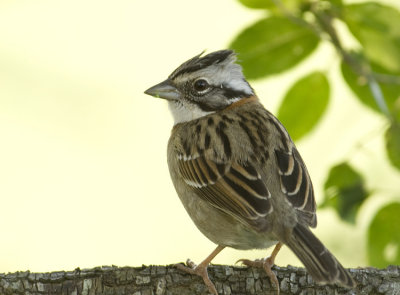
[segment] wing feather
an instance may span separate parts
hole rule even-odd
[[[197,157],[178,157],[178,163],[179,171],[186,184],[202,198],[214,206],[231,215],[247,223],[251,223],[261,217],[264,217],[273,210],[270,200],[271,195],[257,170],[248,163],[240,164],[236,162],[232,164],[220,163],[208,159],[203,156]]]
[[[312,183],[307,170],[296,148],[292,147],[291,152],[280,150],[275,150],[275,153],[278,165],[282,192],[284,193],[289,201],[297,210],[299,218],[304,222],[310,226],[315,227],[317,222],[315,213],[316,207]]]

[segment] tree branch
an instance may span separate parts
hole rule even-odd
[[[356,74],[367,79],[370,91],[378,107],[381,111],[388,119],[393,120],[393,119],[386,102],[382,91],[380,86],[377,81],[375,73],[372,70],[367,59],[362,63],[354,57],[352,53],[347,51],[343,46],[338,35],[333,23],[334,18],[323,10],[319,9],[317,3],[313,4],[315,5],[311,5],[311,12],[313,13],[322,29],[329,37],[331,42],[346,64],[348,64],[355,74]]]
[[[379,83],[394,84],[400,84],[400,77],[393,75],[387,75],[373,72],[366,58],[363,62],[362,62],[354,56],[354,54],[344,48],[335,28],[333,22],[336,16],[332,11],[327,10],[326,3],[322,4],[318,1],[310,2],[311,3],[308,11],[312,13],[316,19],[316,23],[310,23],[301,17],[294,14],[286,8],[282,1],[283,0],[272,0],[277,7],[288,19],[297,24],[307,28],[314,32],[321,40],[328,39],[332,44],[342,59],[352,70],[355,74],[366,79],[368,83],[371,93],[379,109],[388,119],[393,120],[393,117],[389,110]]]
[[[188,295],[207,294],[207,289],[201,278],[184,273],[171,266],[156,266],[126,267],[106,266],[90,269],[44,273],[19,272],[6,274],[0,274],[0,294],[28,294],[32,295],[45,294],[59,295],[110,294],[121,295],[125,294],[138,295]],[[390,266],[385,269],[365,268],[349,269],[358,285],[355,290],[349,290],[336,286],[322,286],[316,285],[304,269],[290,266],[284,268],[275,266],[273,269],[277,274],[280,284],[281,294],[379,294],[396,295],[400,294],[400,266]],[[215,284],[219,294],[276,294],[276,290],[272,287],[270,282],[263,270],[236,266],[215,265],[209,267],[209,276]]]

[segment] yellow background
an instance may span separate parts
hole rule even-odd
[[[143,264],[165,264],[183,261],[189,257],[198,262],[210,253],[215,246],[199,233],[182,207],[169,178],[166,161],[166,146],[172,124],[166,102],[144,95],[143,90],[163,80],[181,63],[205,49],[209,51],[225,48],[240,30],[263,16],[262,12],[245,8],[233,0],[114,1],[68,0],[3,1],[0,7],[0,272],[23,270],[40,271],[72,270],[77,267],[85,268],[103,265],[135,266]],[[397,182],[387,165],[379,132],[384,124],[383,120],[360,106],[333,70],[327,74],[333,79],[331,104],[327,115],[316,130],[298,145],[313,178],[318,201],[322,200],[322,185],[329,166],[343,159],[352,159],[352,164],[365,173],[369,184],[392,190]],[[331,210],[320,210],[317,234],[346,266],[365,265],[365,231],[371,211],[386,199],[382,196],[378,201],[370,201],[362,207],[357,227],[351,227],[340,222]],[[285,90],[299,77],[315,68],[327,71],[337,67],[337,58],[329,46],[323,44],[312,58],[284,75],[252,83],[265,106],[275,113]],[[268,250],[243,252],[226,249],[215,259],[215,263],[233,263],[240,258],[254,258],[268,255]],[[277,264],[300,264],[286,248],[278,257]],[[354,139],[362,143],[362,148],[354,148]],[[348,44],[356,46],[354,40],[349,39]]]

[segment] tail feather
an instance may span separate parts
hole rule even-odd
[[[299,224],[294,227],[291,237],[285,243],[296,255],[299,258],[313,278],[318,283],[337,284],[346,287],[353,288],[356,284],[348,272],[312,232],[305,226]]]

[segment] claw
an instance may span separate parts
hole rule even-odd
[[[259,268],[263,267],[263,265],[264,259],[257,259],[253,261],[252,260],[244,259],[240,259],[234,263],[236,264],[241,263],[246,266],[256,267]]]
[[[189,258],[186,263],[189,266],[185,266],[181,264],[176,264],[175,266],[180,270],[188,273],[193,275],[197,275],[203,278],[204,283],[212,294],[218,295],[218,293],[215,287],[215,286],[210,279],[208,275],[207,268],[207,266],[201,265],[203,264],[197,265],[192,261]]]
[[[259,268],[263,268],[273,284],[276,286],[277,291],[277,295],[279,295],[280,291],[279,282],[275,274],[271,269],[274,264],[274,260],[282,245],[281,243],[278,243],[274,249],[272,253],[268,258],[258,259],[254,260],[254,261],[246,259],[240,259],[235,263],[237,263],[241,262],[242,264],[247,266]]]
[[[197,263],[196,265],[192,260],[188,259],[187,258],[186,264],[187,266],[193,269],[194,269],[197,267]]]
[[[197,265],[192,261],[188,258],[186,262],[187,266],[185,266],[181,264],[177,264],[175,265],[178,269],[188,273],[202,277],[204,282],[208,288],[211,293],[215,295],[218,295],[218,293],[215,287],[215,286],[209,278],[207,270],[207,267],[214,257],[226,247],[224,246],[218,245],[216,249],[202,262],[198,265]]]

